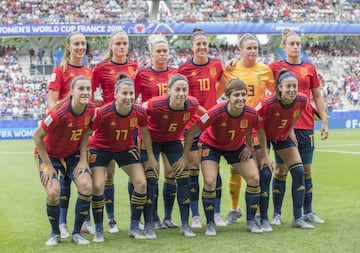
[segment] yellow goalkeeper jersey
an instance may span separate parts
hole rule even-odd
[[[253,107],[257,106],[261,99],[266,95],[267,90],[271,93],[275,93],[275,80],[271,69],[267,65],[257,62],[251,67],[245,67],[242,60],[237,62],[235,66],[228,70],[224,70],[222,75],[217,85],[217,97],[220,97],[224,92],[224,87],[227,81],[234,78],[238,78],[246,84],[248,88],[248,96],[246,104]]]

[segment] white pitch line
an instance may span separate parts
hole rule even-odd
[[[315,149],[315,151],[321,152],[336,153],[347,154],[351,154],[360,155],[360,152],[353,152],[347,151],[331,150],[327,150]]]
[[[332,147],[349,147],[356,146],[360,146],[360,144],[335,144],[333,145],[317,145],[315,146],[319,148]]]

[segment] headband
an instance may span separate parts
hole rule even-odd
[[[296,75],[289,71],[286,71],[279,75],[277,82],[279,84],[285,79],[291,77],[295,77],[293,78],[297,79]]]

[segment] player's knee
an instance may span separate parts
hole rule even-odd
[[[105,177],[105,179],[109,181],[112,181],[114,177],[114,170],[113,170],[109,168],[108,167]]]
[[[260,183],[260,177],[258,173],[254,173],[254,174],[247,176],[246,179],[245,179],[248,185],[259,185]]]
[[[60,188],[58,187],[50,187],[52,188],[47,188],[47,199],[51,201],[56,201],[60,199]]]
[[[94,180],[93,183],[93,194],[98,196],[103,194],[104,192],[104,181],[102,180]]]
[[[276,166],[274,172],[278,175],[287,175],[288,171],[287,167],[286,166],[282,166],[282,165],[280,166]]]
[[[134,180],[133,184],[134,186],[134,190],[139,193],[145,193],[147,188],[147,183],[145,177],[144,179],[140,179]]]
[[[215,190],[216,188],[216,176],[212,177],[204,177],[204,188],[207,190]]]
[[[81,177],[77,179],[76,182],[78,189],[78,191],[84,195],[88,195],[92,194],[93,189],[92,180],[90,178],[86,177]]]

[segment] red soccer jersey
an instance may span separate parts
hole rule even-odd
[[[81,115],[76,115],[71,111],[70,104],[66,102],[56,109],[51,111],[46,118],[41,121],[41,127],[48,133],[44,139],[45,146],[49,156],[57,158],[64,158],[68,157],[78,151],[80,146],[80,141],[86,130],[90,127],[91,121],[94,117],[95,113],[95,105],[91,103],[87,104],[85,111]]]
[[[128,149],[134,146],[134,132],[138,126],[142,127],[147,126],[147,115],[145,109],[137,105],[132,105],[131,112],[127,115],[121,115],[116,111],[115,106],[115,102],[104,105],[97,110],[97,115],[92,127],[92,129],[96,129],[94,133],[90,138],[89,147],[91,149],[99,149],[112,152],[120,152]]]
[[[92,75],[92,71],[89,67],[85,66],[73,66],[69,64],[68,64],[65,71],[63,71],[63,67],[61,66],[55,68],[52,73],[50,79],[49,83],[48,88],[59,92],[59,94],[58,101],[62,100],[69,94],[70,90],[70,84],[74,77],[82,75],[85,76],[91,80]]]
[[[137,96],[141,94],[142,102],[147,102],[151,97],[166,95],[167,93],[167,87],[168,81],[172,75],[173,75],[178,71],[174,68],[169,67],[164,71],[157,72],[150,67],[144,68],[138,71],[135,78],[135,92]]]
[[[159,96],[150,99],[142,105],[146,109],[149,116],[148,127],[151,135],[152,141],[157,142],[163,142],[174,141],[183,139],[184,131],[186,125],[190,120],[195,115],[199,108],[199,103],[197,99],[188,95],[187,101],[185,103],[185,110],[174,110],[169,107],[169,96]]]
[[[276,78],[278,74],[282,69],[287,69],[292,72],[297,76],[298,80],[298,91],[305,94],[310,100],[310,94],[312,89],[320,87],[320,84],[318,79],[318,75],[315,67],[312,63],[302,62],[299,64],[290,64],[283,60],[281,61],[272,62],[269,66],[272,70]],[[302,114],[296,125],[295,129],[304,129],[309,130],[314,129],[313,109],[310,103],[308,103],[305,110]]]
[[[123,64],[118,64],[111,61],[104,61],[99,63],[95,66],[93,70],[92,88],[93,94],[99,86],[103,91],[104,104],[114,101],[114,86],[117,78],[120,73],[123,73],[129,76],[133,81],[135,78],[135,73],[138,68],[138,64],[133,61],[128,61]]]
[[[256,108],[259,114],[263,121],[264,130],[265,130],[268,140],[275,141],[285,140],[289,133],[292,124],[296,117],[303,112],[307,104],[307,96],[302,93],[298,93],[293,104],[288,107],[283,106],[277,98],[275,94],[265,97],[259,104]]]
[[[216,104],[216,83],[220,78],[222,74],[223,70],[221,61],[217,59],[213,58],[209,58],[208,63],[203,65],[198,65],[193,62],[193,59],[191,59],[186,62],[179,67],[178,72],[179,73],[187,77],[189,84],[189,95],[197,98],[201,106],[202,106],[206,109],[209,109]]]
[[[234,151],[239,149],[244,142],[246,134],[253,129],[261,129],[261,124],[258,115],[254,108],[247,106],[245,106],[242,114],[237,117],[230,116],[227,110],[227,102],[225,101],[218,104],[213,107],[196,122],[202,132],[199,142],[205,144],[217,149],[225,151]]]

